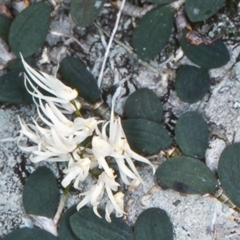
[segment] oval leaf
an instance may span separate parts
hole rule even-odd
[[[175,86],[176,90],[178,96],[182,101],[190,103],[194,103],[202,99],[209,89],[210,87],[210,78],[209,74],[207,70],[188,65],[182,65],[177,71]]]
[[[132,150],[140,154],[151,155],[156,153],[163,149],[167,148],[171,145],[172,141],[168,133],[163,127],[163,126],[154,122],[144,119],[130,119],[122,121],[122,125],[127,139],[130,146]]]
[[[93,76],[80,61],[75,58],[68,56],[61,61],[60,66],[60,73],[61,73],[63,77],[65,82],[69,87],[77,89],[79,96],[92,103],[96,101],[100,98],[101,93],[97,85],[97,83],[94,77]]]
[[[201,159],[204,158],[206,150],[208,146],[208,141],[209,137],[208,128],[206,123],[202,117],[201,115],[196,112],[187,112],[183,114],[182,114],[178,120],[176,124],[175,134],[177,143],[184,154]]]
[[[60,197],[59,190],[56,179],[54,175],[51,170],[44,166],[45,167],[39,167],[35,172],[31,174],[26,183],[24,187],[23,194],[23,204],[27,214],[43,216],[50,218],[53,218],[56,212],[59,203]]]
[[[24,84],[24,80],[23,76],[19,77],[19,72],[10,72],[0,77],[0,102],[3,102],[15,104],[32,103],[32,98],[31,96],[27,91]]]
[[[139,57],[143,60],[145,60],[153,58],[164,48],[168,41],[173,28],[174,16],[174,11],[171,7],[165,6],[164,7],[160,6],[155,8],[147,13],[139,22],[138,26],[135,29],[133,35],[133,47]]]
[[[189,59],[196,64],[203,68],[210,69],[214,68],[218,68],[226,64],[230,59],[230,55],[228,50],[226,46],[220,39],[213,42],[212,44],[208,45],[204,44],[204,43],[197,45],[192,44],[188,42],[185,38],[187,31],[183,31],[183,36],[180,41],[180,44],[184,52]]]
[[[174,239],[173,234],[173,227],[171,222],[166,212],[163,210],[159,208],[149,208],[141,213],[137,219],[134,228],[134,234],[135,240],[172,240]]]
[[[73,214],[77,212],[77,206],[75,205],[71,207],[62,215],[59,225],[59,240],[79,240],[73,232],[71,227],[70,224],[70,218]]]
[[[165,161],[158,168],[156,172],[156,177],[160,184],[166,186],[166,187],[182,193],[191,194],[201,194],[212,193],[217,190],[218,184],[217,180],[214,175],[206,165],[200,161],[194,158],[184,156],[180,157],[175,157]]]
[[[218,176],[224,191],[231,201],[238,207],[240,207],[240,189],[239,185],[240,179],[240,143],[235,143],[226,147],[222,153],[218,164]]]
[[[130,119],[141,118],[160,123],[162,121],[163,115],[163,108],[161,103],[159,99],[155,93],[149,89],[145,88],[143,88],[136,91],[129,96],[126,101],[124,106],[124,110],[126,117]]]
[[[195,22],[202,21],[207,19],[216,13],[221,8],[222,8],[225,3],[225,0],[186,0],[185,4],[185,8],[187,16],[189,17],[190,21]]]
[[[12,71],[24,72],[25,70],[25,68],[24,67],[21,59],[15,59],[13,60],[8,62],[7,64],[7,68]],[[37,67],[35,59],[33,57],[29,57],[24,59],[31,67],[35,68]]]
[[[21,229],[16,230],[12,232],[5,236],[2,240],[57,240],[57,237],[54,236],[48,232],[45,231],[40,229],[21,228]]]
[[[9,32],[9,31],[12,21],[8,18],[0,14],[0,37],[6,40],[7,40]]]
[[[70,9],[70,13],[74,22],[79,26],[82,27],[86,27],[90,25],[97,17],[102,9],[103,5],[105,2],[105,0],[72,0],[71,3]]]
[[[46,38],[48,31],[50,20],[51,7],[47,3],[41,2],[32,5],[23,10],[14,20],[11,25],[9,35],[9,44],[11,48],[15,55],[19,56],[20,51],[22,53],[23,57],[27,57],[33,55],[43,44]]]
[[[79,239],[84,240],[110,239],[113,240],[133,240],[133,233],[130,227],[120,218],[116,218],[115,216],[111,215],[111,223],[107,222],[104,217],[104,211],[98,210],[102,218],[95,215],[92,209],[82,209],[82,210],[74,214],[70,218],[70,224],[72,229],[74,233]]]

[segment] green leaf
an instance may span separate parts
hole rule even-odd
[[[151,90],[147,88],[143,88],[136,91],[129,96],[126,101],[124,106],[124,110],[126,117],[130,119],[141,118],[160,123],[162,121],[163,117],[163,110],[162,105],[159,99],[155,93]]]
[[[0,37],[1,37],[6,40],[7,40],[9,31],[9,30],[12,22],[13,21],[8,18],[0,14]]]
[[[26,228],[23,228],[16,230],[12,232],[5,236],[2,240],[57,240],[57,237],[56,237],[48,232],[45,231],[40,229],[34,228],[35,229]]]
[[[218,176],[224,191],[231,201],[238,207],[240,207],[240,154],[240,143],[235,143],[226,147],[222,153],[218,164]]]
[[[148,0],[148,2],[162,4],[166,4],[171,3],[177,0]]]
[[[74,22],[79,26],[82,27],[86,27],[92,24],[92,22],[96,19],[103,7],[103,5],[105,2],[105,0],[72,0],[71,3],[70,9],[70,13]]]
[[[173,234],[173,227],[171,222],[166,212],[163,210],[159,208],[149,208],[141,213],[137,219],[134,228],[134,234],[135,240],[172,240],[174,239]]]
[[[172,31],[174,20],[174,9],[170,7],[166,6],[157,7],[150,11],[140,19],[138,26],[135,29],[133,35],[133,47],[138,55],[142,60],[146,60],[151,59],[161,52],[161,51],[167,44]]]
[[[206,69],[202,69],[194,66],[186,65],[182,65],[177,71],[177,77],[176,75],[175,85],[176,91],[178,96],[182,101],[190,103],[194,103],[202,99],[209,89],[210,87],[210,77],[208,72]]]
[[[182,114],[178,120],[176,124],[175,134],[177,143],[184,154],[201,159],[204,158],[206,150],[208,146],[209,134],[207,125],[201,115],[196,112],[187,112],[183,114]]]
[[[27,57],[32,55],[37,52],[39,48],[43,45],[47,35],[50,22],[50,18],[51,8],[48,4],[43,2],[39,2],[28,7],[21,12],[14,20],[11,25],[9,35],[9,44],[11,48],[15,55],[19,57],[19,53],[22,53],[23,57]]]
[[[157,123],[144,119],[130,119],[122,121],[122,125],[127,139],[130,146],[132,150],[140,154],[151,155],[156,153],[163,149],[165,149],[171,145],[172,141],[168,133],[163,127],[163,126]]]
[[[104,215],[104,211],[98,210],[102,218],[95,215],[92,209],[84,209],[74,214],[70,218],[70,224],[72,229],[74,233],[79,239],[84,240],[104,240],[108,239],[115,240],[133,240],[133,233],[131,229],[121,218],[117,218],[113,215],[111,215],[111,223],[106,221]]]
[[[13,60],[8,62],[7,64],[7,68],[12,71],[24,72],[25,70],[24,65],[23,67],[22,60],[20,59],[15,59]],[[29,57],[24,59],[31,67],[35,68],[37,67],[35,59],[33,57]]]
[[[97,101],[100,97],[101,93],[97,85],[97,82],[93,76],[79,60],[70,56],[67,56],[61,61],[60,66],[60,73],[63,77],[66,84],[72,88],[74,88],[78,90],[79,96],[92,103]]]
[[[77,212],[77,206],[75,205],[71,207],[62,215],[59,225],[59,240],[77,240],[80,238],[77,238],[75,234],[74,234],[70,225],[70,218],[73,214]]]
[[[163,185],[169,188],[182,193],[189,194],[201,194],[212,193],[216,191],[218,184],[216,177],[214,175],[206,165],[200,161],[194,158],[183,156],[181,157],[175,157],[165,161],[158,168],[156,172],[156,176],[158,181],[160,185]]]
[[[185,3],[185,7],[186,13],[191,22],[195,22],[202,21],[207,19],[216,13],[222,8],[225,3],[226,0],[186,0]]]
[[[230,55],[228,50],[225,44],[220,39],[215,41],[211,44],[207,45],[203,43],[198,45],[190,44],[185,38],[185,36],[187,32],[185,29],[183,32],[183,36],[180,41],[180,46],[181,44],[182,49],[188,58],[194,63],[198,65],[203,68],[210,69],[214,68],[218,68],[226,64],[230,59]]]
[[[56,212],[59,202],[60,198],[59,189],[57,183],[56,178],[50,169],[44,166],[45,167],[39,167],[36,171],[31,174],[26,183],[24,187],[23,194],[23,205],[25,209],[27,214],[43,216],[50,218],[53,218]]]
[[[27,91],[24,84],[24,80],[23,76],[18,76],[21,74],[18,72],[13,71],[15,72],[10,72],[0,77],[0,102],[10,103],[14,104],[33,103],[32,98],[30,94]]]

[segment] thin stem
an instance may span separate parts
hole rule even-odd
[[[112,43],[118,27],[121,15],[122,10],[124,6],[126,0],[123,0],[121,6],[117,15],[117,17],[115,25],[110,38],[106,51],[104,57],[103,62],[99,76],[98,81],[98,86],[100,89],[101,85],[103,76],[103,74],[105,67],[106,63],[110,50]]]

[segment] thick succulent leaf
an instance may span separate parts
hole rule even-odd
[[[57,240],[57,237],[56,237],[48,232],[45,231],[40,229],[34,228],[35,229],[26,228],[23,228],[16,230],[12,232],[5,236],[2,240]]]
[[[165,149],[171,145],[172,141],[168,133],[163,127],[163,126],[157,123],[144,119],[130,119],[122,121],[122,125],[127,138],[129,144],[132,150],[140,154],[151,155],[156,153],[163,149]]]
[[[179,192],[189,194],[201,194],[212,193],[216,191],[218,184],[216,177],[214,175],[206,165],[197,159],[189,157],[184,156],[180,157],[175,157],[165,161],[158,168],[156,172],[157,181],[162,185]]]
[[[10,72],[0,77],[0,102],[3,102],[15,104],[32,103],[32,98],[30,94],[27,91],[24,84],[24,80],[23,76],[19,76],[19,72],[17,71],[18,72],[13,71],[15,72]]]
[[[173,234],[173,227],[171,222],[166,212],[163,210],[159,208],[149,208],[141,213],[137,219],[135,224],[134,227],[134,234],[135,240],[172,240],[174,239]]]
[[[56,179],[54,175],[50,169],[44,166],[45,167],[39,167],[36,171],[31,174],[26,183],[24,187],[23,194],[23,205],[25,209],[27,214],[43,216],[50,218],[53,218],[56,212],[59,203],[60,197],[59,190]]]
[[[240,154],[240,143],[235,143],[226,147],[222,153],[218,164],[218,176],[224,191],[231,201],[238,207],[240,207]]]
[[[183,32],[183,36],[180,41],[180,44],[184,52],[189,59],[196,64],[203,68],[210,69],[214,68],[218,68],[226,64],[230,59],[230,55],[228,50],[225,44],[220,39],[213,42],[209,45],[202,43],[198,45],[195,45],[188,42],[185,38],[185,36],[187,32],[185,29]]]
[[[216,13],[221,8],[222,8],[226,1],[227,0],[186,0],[185,5],[185,7],[186,13],[191,22],[195,22],[202,21],[207,19]]]
[[[13,21],[8,18],[0,14],[0,37],[6,40],[7,40],[9,31],[9,30],[12,22]]]
[[[184,154],[201,159],[204,158],[206,150],[208,146],[209,134],[207,125],[201,115],[196,112],[187,112],[183,114],[182,114],[178,120],[176,124],[175,134],[177,143]]]
[[[9,44],[11,48],[15,55],[19,56],[20,51],[24,57],[32,56],[43,44],[46,38],[50,22],[50,18],[51,8],[48,4],[43,2],[39,2],[28,7],[21,12],[14,20],[11,25],[9,35]]]
[[[74,233],[79,239],[84,240],[104,240],[108,239],[115,240],[133,240],[133,233],[130,227],[120,218],[116,218],[115,215],[111,215],[111,223],[106,221],[104,215],[104,211],[100,210],[98,211],[102,217],[102,219],[95,215],[92,209],[83,209],[78,212],[74,214],[70,217],[70,224],[72,229]]]
[[[79,26],[82,27],[86,27],[92,24],[92,23],[97,17],[102,9],[103,5],[105,2],[105,0],[72,0],[71,3],[70,9],[70,13],[74,22]]]
[[[171,7],[167,6],[163,6],[157,7],[150,11],[140,19],[138,26],[135,29],[133,35],[133,47],[139,57],[143,60],[145,60],[153,58],[164,48],[168,41],[173,28],[174,18],[174,11]]]
[[[16,71],[21,72],[25,71],[25,68],[24,67],[21,59],[15,59],[13,60],[8,62],[7,64],[7,68],[11,71]],[[24,59],[31,67],[35,68],[37,67],[35,59],[33,57],[29,57]]]
[[[210,87],[210,77],[208,71],[205,69],[200,68],[193,66],[187,65],[183,65],[177,70],[177,74],[175,84],[175,88],[178,96],[182,101],[190,103],[194,103],[202,99],[209,89]]]
[[[141,118],[160,123],[162,121],[163,115],[163,108],[161,103],[159,99],[155,93],[151,90],[147,88],[143,88],[136,91],[129,96],[125,103],[124,108],[125,116],[130,119]]]
[[[92,103],[96,101],[100,98],[101,93],[97,85],[97,82],[93,76],[79,60],[70,56],[67,56],[61,61],[60,66],[60,72],[62,75],[66,84],[71,87],[77,89],[79,96]]]
[[[73,214],[77,212],[77,206],[75,205],[71,207],[70,207],[62,216],[60,220],[59,227],[59,240],[78,240],[79,238],[74,234],[70,225],[70,218]]]

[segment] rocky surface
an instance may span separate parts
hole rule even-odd
[[[103,87],[105,88],[104,97],[109,100],[114,92],[112,86],[120,81],[123,82],[116,109],[117,113],[122,114],[122,106],[128,95],[137,88],[148,87],[156,92],[164,103],[165,119],[166,124],[174,124],[175,119],[182,113],[189,110],[196,110],[200,111],[208,124],[211,136],[206,156],[206,162],[212,171],[216,172],[219,156],[226,145],[232,142],[240,141],[240,66],[239,62],[240,50],[237,37],[233,42],[232,32],[237,31],[239,15],[225,15],[234,10],[228,4],[229,10],[223,10],[207,24],[213,24],[207,29],[210,35],[222,30],[223,19],[228,19],[224,34],[231,56],[231,61],[220,69],[210,70],[212,83],[210,92],[199,102],[191,105],[181,102],[177,97],[172,85],[174,81],[172,73],[176,67],[173,63],[181,64],[190,62],[184,57],[182,58],[173,34],[169,44],[161,55],[149,62],[150,66],[145,67],[133,56],[117,43],[113,44],[104,74]],[[234,221],[231,216],[240,217],[238,214],[212,196],[204,196],[192,195],[183,196],[176,192],[169,190],[164,190],[157,186],[155,179],[148,168],[141,167],[140,172],[147,184],[139,187],[136,191],[128,193],[126,197],[126,210],[128,214],[126,221],[133,225],[138,215],[145,209],[151,207],[160,207],[166,210],[174,226],[175,240],[183,240],[240,239],[238,221]],[[18,114],[29,123],[31,117],[36,118],[36,110],[34,106],[16,106],[3,103],[0,108],[0,237],[21,226],[31,225],[22,207],[21,193],[25,182],[30,173],[40,165],[46,165],[47,163],[33,164],[28,160],[28,156],[19,150],[15,141],[11,141],[19,132]],[[36,59],[40,60],[42,70],[55,74],[58,68],[58,64],[64,55],[69,54],[79,57],[97,79],[99,73],[108,37],[100,34],[95,26],[84,29],[77,28],[66,13],[60,11],[52,21],[50,34],[48,35],[44,50],[36,54]],[[117,11],[107,4],[99,18],[99,24],[110,34],[113,27]],[[115,39],[120,39],[127,46],[131,40],[132,23],[129,17],[123,16]],[[65,165],[58,163],[47,164],[55,172],[60,182],[63,176],[61,171]],[[79,201],[75,191],[68,197],[67,206],[71,206]],[[206,31],[207,27],[196,25],[196,28]],[[53,32],[61,33],[61,36],[56,36]],[[74,39],[72,35],[80,41],[81,45]],[[170,70],[163,73],[162,69]],[[233,30],[232,23],[236,24]],[[176,51],[180,54],[175,56]],[[83,189],[89,187],[84,185]]]

